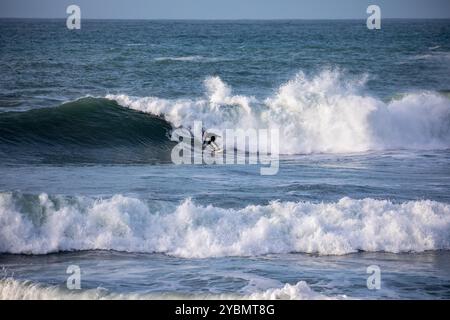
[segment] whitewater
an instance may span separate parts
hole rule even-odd
[[[448,204],[431,201],[413,201],[395,204],[390,201],[369,199],[357,200],[344,198],[335,203],[285,202],[273,202],[265,206],[251,205],[241,209],[225,209],[212,206],[199,206],[188,199],[169,211],[166,207],[164,212],[152,210],[145,202],[138,199],[116,195],[108,199],[92,199],[80,197],[73,199],[43,194],[33,198],[4,193],[0,195],[0,253],[45,254],[53,252],[79,250],[113,250],[131,252],[163,253],[185,258],[199,258],[229,256],[254,256],[272,253],[287,253],[296,252],[341,255],[359,251],[410,252],[422,252],[428,250],[450,249],[450,208]],[[32,206],[31,212],[19,212],[18,207],[25,200]]]
[[[406,93],[386,101],[369,94],[365,88],[365,84],[370,77],[366,75],[350,77],[339,69],[322,70],[317,75],[310,75],[300,72],[291,80],[279,87],[274,94],[260,100],[253,96],[233,95],[231,88],[218,77],[209,77],[204,80],[205,95],[201,98],[172,100],[155,97],[132,97],[122,94],[115,95],[109,94],[105,98],[117,101],[120,105],[143,112],[163,117],[175,127],[192,128],[194,121],[201,121],[206,129],[215,129],[219,130],[245,128],[279,129],[283,143],[279,146],[281,154],[336,153],[347,153],[374,150],[405,149],[450,149],[450,98],[435,92],[427,91]]]
[[[112,292],[104,288],[99,288],[84,290],[80,292],[68,290],[62,287],[54,286],[45,286],[27,281],[19,281],[12,278],[0,279],[0,300],[159,300],[163,299],[178,300],[337,300],[350,299],[345,295],[329,297],[313,291],[303,280],[293,285],[286,284],[280,288],[273,288],[261,291],[257,291],[252,293],[220,294],[204,294],[158,293],[122,293]]]

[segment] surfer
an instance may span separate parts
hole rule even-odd
[[[216,143],[215,145],[215,140],[216,138],[213,134],[212,136],[206,137],[204,141],[203,142],[203,149],[207,147],[208,146],[209,146],[213,149],[215,149]]]
[[[203,142],[203,149],[204,149],[209,146],[212,150],[214,152],[219,151],[220,149],[216,142],[216,136],[214,135],[210,135],[205,138]]]

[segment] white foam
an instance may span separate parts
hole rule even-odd
[[[234,300],[238,299],[245,300],[314,300],[337,299],[346,299],[346,296],[330,297],[314,292],[303,280],[294,285],[286,284],[281,288],[273,288],[249,294],[230,293],[222,294],[205,294],[161,293],[119,293],[111,292],[103,288],[90,289],[86,290],[68,290],[64,288],[56,286],[47,286],[27,281],[19,281],[12,278],[0,279],[0,300],[143,300],[166,299],[176,300],[179,299],[209,299]]]
[[[450,149],[450,99],[437,93],[429,92],[420,92],[405,94],[399,99],[387,103],[376,97],[364,93],[367,76],[352,78],[337,70],[326,70],[315,76],[309,77],[301,72],[292,80],[282,85],[274,95],[264,99],[258,99],[252,96],[233,95],[232,89],[218,77],[210,77],[205,80],[205,95],[196,99],[180,99],[172,100],[153,97],[138,98],[125,95],[108,95],[107,98],[115,100],[121,105],[141,111],[163,116],[176,127],[182,126],[191,127],[194,121],[203,121],[205,128],[227,129],[244,128],[280,128],[281,154],[297,154],[321,152],[338,153],[393,149]]]
[[[195,121],[202,121],[209,128],[213,127],[222,128],[233,128],[240,118],[250,115],[251,111],[250,102],[255,98],[242,96],[235,96],[231,95],[231,88],[224,83],[217,77],[209,77],[205,81],[206,96],[196,100],[184,99],[171,100],[154,97],[135,98],[124,95],[107,95],[106,98],[115,100],[122,105],[140,111],[160,116],[162,116],[176,127],[182,126],[191,127]],[[222,105],[228,105],[235,106],[234,110],[224,109]]]
[[[252,300],[319,300],[342,299],[346,299],[346,296],[339,296],[331,297],[320,294],[314,291],[310,288],[306,282],[301,281],[294,285],[286,284],[282,288],[270,289],[263,292],[258,292],[248,295],[248,298]]]
[[[265,206],[251,205],[241,209],[227,209],[210,206],[199,206],[189,199],[177,206],[166,206],[163,213],[155,210],[150,205],[138,199],[118,195],[104,199],[48,197],[45,193],[34,199],[11,193],[0,193],[0,252],[14,253],[41,254],[60,251],[101,249],[134,252],[157,252],[185,258],[200,258],[230,256],[249,256],[276,253],[298,252],[331,255],[340,255],[358,251],[417,252],[428,250],[450,249],[450,205],[433,201],[411,201],[397,204],[386,200],[363,199],[359,200],[344,198],[334,203],[289,202],[273,202]]]

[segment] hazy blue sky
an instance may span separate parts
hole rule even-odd
[[[450,0],[312,0],[0,0],[0,17],[55,18],[66,18],[66,7],[70,4],[78,4],[81,8],[82,18],[121,19],[243,19],[284,19],[288,18],[309,19],[320,19],[367,18],[366,9],[369,4],[376,4],[380,6],[382,11],[382,17],[387,18],[450,18]]]

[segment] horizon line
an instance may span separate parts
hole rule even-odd
[[[349,20],[366,20],[366,18],[93,18],[82,18],[82,20],[86,20],[123,21],[322,21],[326,20],[330,21]],[[66,20],[68,17],[4,17],[0,16],[0,19],[7,20],[7,19],[38,20]],[[386,20],[450,20],[450,17],[443,18],[413,17],[415,18],[395,17],[387,17],[381,19]]]

